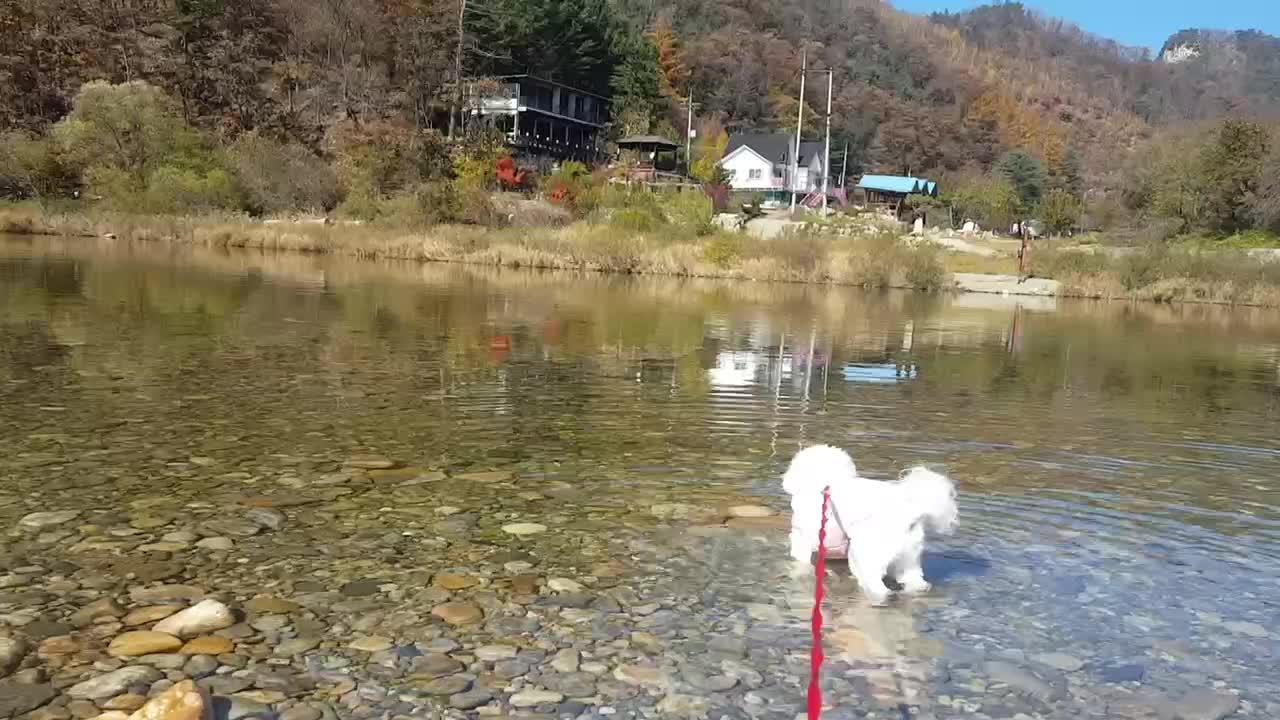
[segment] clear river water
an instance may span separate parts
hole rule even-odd
[[[562,717],[795,718],[804,708],[813,585],[790,574],[780,473],[797,448],[822,441],[849,449],[866,475],[887,478],[915,463],[948,473],[960,486],[961,526],[931,543],[925,561],[931,592],[869,608],[840,563],[830,569],[823,685],[827,718],[1280,718],[1280,314],[1251,309],[869,292],[843,288],[564,274],[223,252],[119,242],[0,238],[0,718],[122,718],[146,696],[193,677],[223,718]],[[206,628],[132,653],[121,636],[207,596],[227,605],[235,619]]]

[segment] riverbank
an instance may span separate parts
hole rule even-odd
[[[768,240],[716,228],[691,231],[677,225],[637,230],[611,222],[575,222],[562,225],[495,228],[448,224],[419,230],[353,223],[327,224],[316,221],[257,221],[234,215],[191,217],[143,216],[116,214],[47,213],[27,207],[0,208],[0,233],[170,242],[203,247],[330,254],[357,258],[687,277],[844,285],[862,287],[1066,297],[1280,307],[1280,263],[1236,250],[1220,251],[1162,246],[1117,254],[1041,241],[1032,256],[1033,281],[1018,282],[1015,259],[1004,249],[976,254],[934,243],[918,243],[885,231],[858,236],[834,236],[811,227]]]

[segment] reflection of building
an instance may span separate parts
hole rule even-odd
[[[717,355],[715,366],[707,371],[710,382],[713,386],[724,387],[741,387],[756,384],[757,380],[770,361],[768,357],[754,351],[723,351]]]
[[[918,378],[920,368],[913,362],[895,362],[878,363],[848,363],[840,370],[846,381],[851,382],[877,384],[892,384],[907,380],[912,380]]]

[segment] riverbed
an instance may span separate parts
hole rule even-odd
[[[961,526],[929,544],[925,567],[932,591],[870,608],[839,563],[827,579],[826,718],[1268,718],[1280,716],[1280,318],[1266,310],[864,291],[813,286],[549,273],[214,251],[117,242],[0,238],[0,717],[119,719],[175,682],[195,678],[220,718],[564,717],[793,718],[804,710],[813,583],[793,576],[786,550],[787,505],[778,478],[797,448],[820,441],[848,448],[865,474],[886,479],[916,463],[947,473],[960,485]],[[198,604],[230,612],[184,624]]]

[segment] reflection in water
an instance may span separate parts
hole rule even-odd
[[[219,253],[122,244],[112,249],[44,241],[0,243],[0,526],[44,506],[82,508],[92,525],[120,535],[12,540],[24,553],[89,567],[58,542],[111,543],[108,570],[138,547],[142,514],[206,522],[248,497],[287,495],[291,522],[275,535],[237,540],[245,565],[177,551],[197,580],[250,597],[271,581],[283,594],[304,578],[322,588],[369,576],[425,587],[412,572],[450,569],[483,576],[497,614],[527,612],[507,594],[511,563],[530,563],[541,577],[581,577],[638,595],[619,612],[572,608],[570,624],[545,595],[527,611],[544,619],[533,643],[580,642],[609,663],[645,659],[688,674],[738,673],[731,691],[677,687],[755,716],[789,718],[802,708],[809,586],[788,580],[784,538],[774,518],[724,520],[723,508],[750,502],[785,509],[776,480],[794,450],[810,442],[848,446],[865,472],[883,478],[920,461],[944,469],[962,484],[962,528],[931,551],[934,592],[877,612],[863,606],[843,567],[831,581],[829,694],[843,711],[887,717],[905,705],[937,717],[1104,717],[1118,707],[1164,712],[1189,687],[1225,688],[1243,697],[1254,717],[1276,717],[1274,605],[1280,581],[1280,453],[1276,445],[1280,323],[1272,313],[1239,309],[952,298],[807,287],[565,275]],[[406,465],[383,476],[351,470],[349,458],[373,454]],[[513,544],[499,527],[517,518],[555,529]],[[392,617],[432,602],[411,595],[377,611]],[[428,617],[381,631],[399,638],[414,624],[440,631]],[[639,713],[644,695],[610,701]],[[511,642],[478,633],[464,643]],[[323,615],[339,627],[355,619]]]

